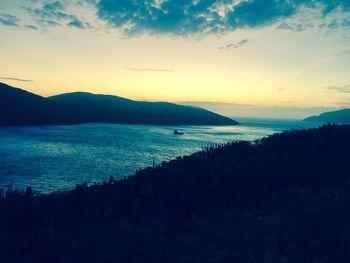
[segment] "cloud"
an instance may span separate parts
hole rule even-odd
[[[329,23],[322,26],[326,26],[330,29],[333,29],[346,28],[350,27],[350,19],[334,19]]]
[[[0,24],[6,26],[10,26],[17,27],[20,20],[18,17],[8,14],[0,14]]]
[[[313,27],[314,26],[309,24],[305,24],[297,23],[289,24],[285,22],[282,23],[276,27],[276,29],[283,30],[285,30],[295,32],[300,32],[305,30],[311,27]]]
[[[328,89],[329,90],[340,93],[349,93],[350,95],[350,85],[345,85],[343,86],[331,86],[327,87]]]
[[[37,27],[33,25],[25,25],[24,27],[28,29],[35,30],[35,31],[39,30],[38,27]]]
[[[129,0],[101,0],[96,4],[98,17],[112,26],[121,29],[126,35],[133,35],[143,33],[161,34],[180,35],[184,36],[188,35],[218,33],[225,33],[240,28],[255,28],[273,24],[286,18],[293,17],[302,7],[315,8],[321,8],[321,12],[326,15],[336,9],[345,12],[350,11],[350,0],[344,0],[247,0],[236,1],[226,0]],[[302,30],[301,25],[295,30]]]
[[[171,72],[175,71],[171,69],[167,69],[153,68],[140,68],[126,67],[127,70],[134,71],[139,71],[143,72],[145,71],[160,72]]]
[[[61,24],[55,21],[51,20],[40,20],[41,24],[43,25],[55,27],[56,26],[60,26]]]
[[[63,3],[59,1],[54,1],[56,2],[47,2],[43,4],[40,8],[35,8],[31,10],[38,18],[43,19],[55,19],[59,20],[66,19],[71,19],[74,17],[73,16],[69,14],[64,12],[65,8],[65,7]]]
[[[244,39],[240,41],[235,43],[231,43],[221,47],[218,48],[222,50],[232,49],[236,49],[246,45],[250,42],[252,42],[248,39]]]
[[[282,23],[276,28],[278,29],[292,31],[294,31],[294,28],[290,25],[286,23]]]
[[[83,6],[87,4],[88,5],[96,6],[97,4],[97,0],[81,0],[77,2],[78,5]]]
[[[0,77],[0,79],[5,80],[9,80],[23,82],[33,82],[33,80],[25,79],[18,78],[6,77]]]
[[[59,26],[66,23],[67,26],[80,28],[83,29],[89,28],[91,26],[87,23],[85,23],[78,18],[77,16],[66,11],[66,5],[61,1],[44,1],[38,6],[34,8],[26,8],[27,11],[34,16],[37,21],[44,29],[48,27],[55,26]],[[84,2],[83,0],[79,2]]]
[[[81,29],[85,29],[90,26],[89,24],[85,23],[80,20],[76,18],[74,19],[67,24],[68,26],[73,27],[79,28]]]

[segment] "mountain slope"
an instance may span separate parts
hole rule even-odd
[[[328,112],[322,113],[321,115],[317,116],[313,116],[305,119],[304,121],[314,122],[329,123],[349,124],[350,124],[350,109],[343,109],[343,110]]]
[[[0,82],[0,125],[29,125],[52,124],[57,122],[58,116],[58,110],[56,106],[45,98],[23,90],[9,86]]]
[[[232,125],[238,123],[228,118],[200,108],[189,107],[165,102],[145,102],[135,101],[115,96],[105,95],[98,95],[87,93],[78,92],[76,93],[71,93],[50,97],[49,100],[53,101],[60,105],[66,114],[67,121],[72,123],[89,122],[123,123],[138,124],[187,125],[185,124],[196,125]]]
[[[235,125],[239,123],[231,119],[203,109],[162,102],[145,102],[135,101],[115,96],[107,95],[97,95],[89,93],[79,92],[63,94],[46,98],[33,94],[29,92],[0,83],[0,125],[41,125],[64,124],[97,123],[151,124],[158,125]]]

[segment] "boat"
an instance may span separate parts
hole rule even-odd
[[[184,133],[177,130],[174,130],[173,134],[174,132],[174,135],[183,135]]]

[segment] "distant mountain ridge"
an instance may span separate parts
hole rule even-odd
[[[350,124],[350,109],[343,109],[343,110],[328,112],[323,113],[318,116],[314,116],[304,119],[304,121],[314,122],[327,123],[349,124]]]
[[[4,126],[15,125],[49,125],[93,123],[145,124],[150,125],[236,125],[239,123],[227,117],[196,107],[185,106],[164,102],[154,102],[136,101],[116,96],[108,95],[99,95],[83,92],[66,93],[46,98],[40,96],[2,83],[0,83],[0,125]]]

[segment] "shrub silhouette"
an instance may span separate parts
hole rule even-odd
[[[111,177],[108,182],[89,186],[85,184],[79,185],[72,191],[47,195],[32,196],[30,187],[24,192],[10,188],[0,193],[0,262],[205,262],[317,262],[321,263],[338,262],[350,262],[349,238],[350,234],[349,216],[350,212],[350,126],[326,125],[317,129],[290,131],[264,138],[253,143],[245,142],[235,142],[224,145],[211,145],[197,153],[137,171],[134,176],[118,180]]]

